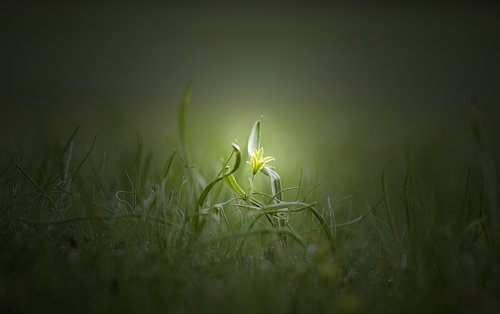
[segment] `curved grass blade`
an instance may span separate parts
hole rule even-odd
[[[367,213],[362,214],[358,216],[358,217],[354,219],[343,223],[337,224],[336,223],[336,228],[340,228],[345,227],[361,222],[366,216],[366,215],[371,212],[367,212]]]
[[[277,214],[282,213],[291,213],[298,212],[309,209],[311,207],[315,205],[316,204],[309,204],[309,205],[301,207],[295,208],[296,209],[282,208],[278,209],[268,210],[264,212],[259,212],[254,214],[255,218],[254,222],[250,225],[250,230],[254,226],[255,222],[261,217],[265,215]],[[244,207],[243,205],[239,205],[239,206]]]
[[[245,192],[237,182],[233,174],[229,174],[231,175],[226,176],[226,181],[227,183],[230,187],[237,195],[246,200],[247,198],[247,196]]]
[[[283,200],[282,193],[283,188],[282,190],[281,178],[277,172],[266,166],[262,170],[262,172],[268,176],[270,178],[271,188],[272,193],[278,201],[282,201]]]
[[[269,205],[276,199],[278,194],[271,195],[267,193],[261,192],[253,192],[253,194],[257,195],[261,195],[268,198],[269,199],[266,203],[266,205]],[[284,188],[278,192],[283,192],[293,190],[301,188],[299,187],[295,186],[297,187],[292,187]]]
[[[299,207],[310,206],[311,204],[295,201],[291,201],[293,202],[285,202],[275,203],[270,205],[264,206],[254,206],[242,204],[238,204],[239,208],[240,207],[257,210],[269,211],[293,207]]]
[[[335,254],[336,252],[336,243],[330,228],[326,220],[325,219],[319,212],[315,207],[312,207],[308,208],[318,220],[321,224],[323,229],[327,236],[330,246],[332,253]]]
[[[197,204],[197,208],[203,207],[202,206],[211,189],[219,182],[232,174],[238,169],[241,162],[241,152],[239,147],[237,144],[233,143],[232,145],[234,154],[235,154],[236,158],[233,168],[228,171],[226,170],[224,174],[221,176],[219,176],[208,185],[205,188],[202,192],[198,199]],[[229,166],[226,166],[226,169],[229,169]]]
[[[325,219],[319,212],[315,207],[316,204],[310,204],[299,202],[283,202],[274,204],[266,206],[257,207],[239,204],[238,206],[247,208],[252,209],[260,209],[264,211],[262,214],[270,214],[274,211],[280,210],[291,207],[298,206],[300,210],[293,210],[296,211],[305,210],[309,210],[316,218],[320,223],[326,235],[330,245],[331,250],[335,255],[336,249],[336,244],[332,233],[327,221]]]

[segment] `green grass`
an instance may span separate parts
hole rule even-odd
[[[160,166],[138,136],[134,152],[111,147],[120,158],[111,159],[94,151],[96,138],[84,149],[78,142],[79,125],[63,144],[46,150],[37,157],[15,154],[0,170],[0,313],[36,312],[59,313],[189,312],[266,313],[379,312],[383,313],[420,312],[500,312],[499,283],[498,187],[496,182],[495,165],[477,118],[472,121],[477,147],[470,149],[481,157],[477,160],[455,160],[452,164],[469,165],[454,168],[452,172],[424,170],[430,165],[447,166],[417,154],[408,145],[401,170],[392,165],[380,170],[380,188],[361,196],[344,195],[333,198],[331,193],[318,190],[315,177],[302,170],[283,171],[265,166],[254,176],[246,162],[254,149],[261,147],[261,123],[259,119],[249,131],[248,152],[242,151],[236,144],[214,150],[227,152],[222,161],[207,158],[195,160],[190,152],[187,117],[191,90],[189,86],[182,101],[179,118],[179,147],[173,147]],[[362,206],[356,198],[367,200]],[[266,145],[266,153],[274,150]]]

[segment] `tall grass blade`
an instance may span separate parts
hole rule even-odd
[[[384,200],[385,204],[386,212],[388,218],[389,224],[395,243],[399,245],[399,241],[398,237],[396,233],[395,226],[393,220],[390,204],[388,194],[385,178],[386,178],[385,173],[385,167],[382,172],[382,184]]]
[[[169,158],[168,159],[166,163],[164,172],[163,173],[163,178],[166,178],[170,172],[171,166],[174,158],[177,153],[177,151],[173,151]]]
[[[89,157],[94,148],[96,142],[97,136],[97,134],[96,134],[93,139],[92,143],[89,149],[84,157],[81,161],[77,168],[76,169],[74,173],[75,178],[78,174],[80,170]]]
[[[410,207],[411,207],[410,183],[413,178],[413,169],[411,156],[410,145],[408,144],[406,148],[406,171],[404,181],[404,198],[406,217],[406,222],[409,234],[410,241],[410,245],[414,245],[414,240],[413,236],[414,234],[412,224],[412,215]]]
[[[64,157],[69,147],[73,145],[73,141],[76,135],[82,126],[84,122],[82,121],[73,131],[69,138],[67,140],[56,160],[53,164],[48,173],[46,181],[42,184],[43,189],[44,188],[46,187],[48,183],[50,183],[52,179],[51,178],[52,174],[57,166],[58,165],[59,165],[61,161]]]
[[[328,211],[329,209],[330,223],[331,230],[333,237],[333,238],[336,242],[336,232],[337,224],[336,226],[335,216],[331,203],[330,197],[327,198]]]

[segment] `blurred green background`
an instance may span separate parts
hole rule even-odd
[[[330,5],[289,3],[285,4],[189,3],[133,5],[6,2],[0,11],[2,47],[0,137],[4,150],[2,163],[11,157],[7,152],[20,149],[36,154],[39,143],[43,147],[57,138],[66,138],[80,121],[86,120],[79,138],[81,149],[86,150],[94,134],[98,133],[97,151],[110,154],[122,147],[134,147],[136,133],[141,133],[147,148],[154,152],[156,160],[162,163],[175,147],[177,108],[187,81],[194,80],[194,92],[189,114],[190,141],[197,163],[210,165],[230,150],[229,144],[236,139],[244,146],[251,125],[260,115],[264,115],[263,132],[266,153],[277,157],[276,168],[290,173],[287,185],[293,185],[301,167],[314,174],[317,170],[327,194],[352,194],[364,188],[379,190],[379,175],[383,167],[389,164],[398,171],[403,167],[405,146],[409,143],[414,153],[440,160],[439,169],[465,170],[466,162],[475,159],[468,111],[471,106],[478,106],[488,135],[494,134],[499,111],[500,31],[497,7],[482,4],[458,5],[395,5],[387,2],[376,5]]]

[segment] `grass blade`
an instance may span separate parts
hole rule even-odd
[[[387,188],[385,180],[385,167],[382,172],[382,185],[384,198],[386,211],[388,217],[390,228],[392,232],[393,237],[397,245],[398,244],[399,246],[399,240],[397,236],[394,224],[391,210],[389,201]]]
[[[208,194],[213,187],[219,182],[225,178],[232,174],[238,169],[241,162],[241,152],[239,147],[237,144],[233,143],[232,145],[236,158],[233,168],[228,171],[227,171],[221,176],[219,176],[208,185],[205,188],[202,192],[198,199],[197,204],[197,208],[201,208]]]

